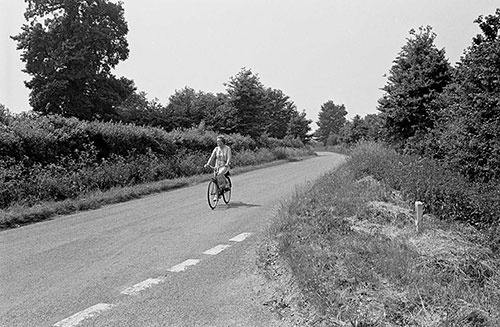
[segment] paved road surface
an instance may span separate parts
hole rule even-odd
[[[256,248],[267,224],[279,206],[281,200],[288,197],[298,185],[317,178],[343,160],[339,154],[322,153],[317,157],[233,176],[233,197],[229,206],[222,203],[213,211],[209,209],[206,200],[206,183],[196,185],[90,211],[67,216],[17,229],[0,232],[0,326],[12,327],[56,326],[60,327],[95,326],[281,326],[279,319],[262,304],[263,281],[256,270]]]

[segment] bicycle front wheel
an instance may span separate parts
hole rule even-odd
[[[223,195],[223,199],[226,204],[228,204],[231,198],[231,194],[232,184],[231,180],[228,176],[226,177],[228,181],[229,189],[224,192]]]
[[[209,207],[213,210],[217,205],[219,200],[218,187],[213,181],[210,181],[208,185],[207,196],[208,203]]]

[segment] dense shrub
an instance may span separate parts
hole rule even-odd
[[[13,120],[8,124],[0,123],[0,158],[12,157],[17,161],[33,164],[39,163],[44,164],[57,163],[63,158],[71,157],[76,158],[89,145],[94,146],[99,159],[107,158],[114,155],[126,156],[131,152],[138,154],[145,154],[150,151],[160,156],[173,156],[182,150],[198,152],[210,152],[216,145],[216,133],[197,128],[169,132],[156,128],[109,122],[91,122],[81,121],[75,118],[67,118],[53,115],[37,117],[21,116]],[[234,151],[251,150],[256,149],[256,142],[249,137],[237,134],[227,135],[228,143]]]
[[[304,146],[303,142],[300,139],[287,137],[282,139],[279,139],[267,136],[268,135],[264,135],[259,138],[258,138],[257,142],[259,146],[267,148],[288,147],[299,148],[303,148]]]
[[[424,202],[426,211],[434,214],[443,219],[465,221],[480,229],[487,230],[493,226],[500,225],[500,183],[493,181],[489,183],[471,183],[456,171],[451,171],[444,168],[438,162],[428,159],[411,156],[400,155],[380,144],[366,142],[361,144],[352,151],[350,160],[355,173],[358,179],[367,176],[371,176],[386,183],[391,187],[400,191],[409,203],[418,200]]]
[[[104,191],[113,188],[204,173],[203,166],[216,144],[217,133],[199,128],[166,132],[158,128],[136,126],[131,124],[92,122],[84,122],[74,118],[65,118],[58,116],[34,117],[23,115],[0,124],[0,186],[0,208],[5,208],[14,204],[30,206],[42,201],[57,201],[74,198],[96,190]],[[305,149],[277,147],[280,142],[273,140],[273,149],[257,148],[257,142],[247,136],[232,134],[227,136],[227,143],[234,150],[233,166],[253,165],[302,155],[300,151]],[[283,143],[298,145],[289,140]]]
[[[28,116],[21,116],[11,121],[8,125],[0,124],[0,157],[4,158],[8,156],[20,160],[28,161],[31,163],[49,163],[57,161],[59,157],[67,156],[84,149],[85,145],[89,143],[89,139],[86,130],[86,124],[74,118],[64,118],[56,116],[41,117],[34,119]]]

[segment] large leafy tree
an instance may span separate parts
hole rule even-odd
[[[333,138],[339,135],[342,128],[345,125],[347,112],[344,105],[336,105],[331,99],[322,105],[319,113],[317,122],[318,128],[315,133],[316,138],[326,146],[328,140]]]
[[[197,92],[193,89],[189,87],[186,87],[180,90],[176,90],[174,94],[169,97],[169,102],[167,106],[172,115],[171,118],[174,126],[182,128],[188,128],[196,126],[201,122],[204,116],[203,108],[200,100],[203,96],[203,92]]]
[[[22,32],[11,38],[17,42],[17,48],[22,51],[21,59],[26,65],[25,72],[33,77],[25,84],[30,90],[30,103],[34,111],[44,114],[56,113],[66,116],[73,116],[84,119],[109,119],[116,118],[115,108],[134,92],[133,82],[125,78],[118,78],[111,74],[111,70],[122,60],[127,59],[129,52],[126,37],[128,29],[121,3],[112,3],[106,0],[26,0],[28,5],[25,15],[27,23],[22,26]]]
[[[410,35],[398,56],[393,62],[393,66],[390,70],[387,84],[381,89],[386,92],[379,101],[378,109],[381,113],[389,140],[400,145],[407,143],[408,139],[426,134],[428,130],[433,128],[439,114],[439,107],[436,101],[442,91],[451,82],[451,67],[446,58],[444,49],[438,49],[434,43],[436,35],[428,25],[426,28],[421,27],[418,32],[411,30]]]
[[[203,121],[205,124],[206,128],[221,133],[229,134],[237,132],[237,110],[229,104],[228,95],[224,93],[219,93],[215,95],[211,93],[205,93],[202,98],[201,101],[205,115]]]
[[[235,119],[235,130],[243,135],[248,135],[256,139],[264,133],[266,128],[266,92],[264,87],[260,80],[259,76],[255,74],[249,69],[244,68],[235,76],[230,78],[229,82],[224,85],[227,87],[228,100],[227,104],[229,108],[234,108],[236,112]]]
[[[436,142],[444,159],[459,167],[464,174],[475,180],[489,180],[493,178],[500,179],[500,9],[497,9],[495,15],[481,16],[475,21],[479,26],[482,32],[473,38],[472,45],[466,49],[456,69],[454,77],[454,83],[449,86],[444,93],[443,98],[447,108],[442,122],[437,129],[438,136]]]

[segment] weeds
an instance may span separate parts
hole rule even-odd
[[[352,151],[352,159],[336,171],[326,174],[313,185],[305,186],[283,205],[269,230],[266,246],[273,245],[300,291],[301,296],[295,296],[311,306],[302,307],[300,326],[420,326],[424,327],[465,326],[489,327],[500,325],[500,258],[494,247],[485,245],[488,239],[489,229],[478,230],[476,225],[464,225],[455,217],[425,215],[425,230],[417,235],[413,225],[413,214],[410,204],[416,197],[425,197],[427,212],[435,206],[434,212],[457,212],[448,207],[460,204],[447,198],[453,190],[445,180],[453,175],[441,169],[432,172],[434,163],[405,158],[377,144],[363,144]],[[463,182],[463,195],[470,191]],[[267,260],[264,253],[260,260]]]

